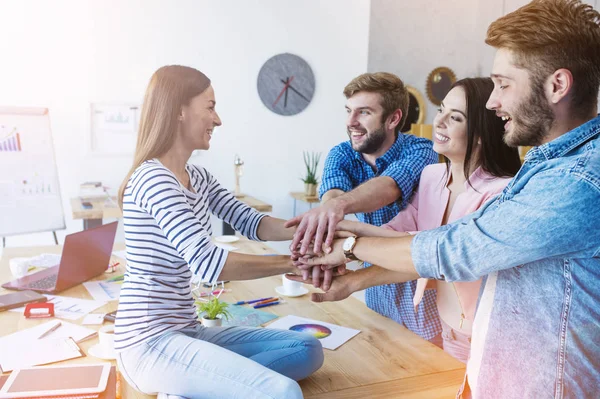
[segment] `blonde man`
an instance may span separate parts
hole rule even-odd
[[[406,119],[408,104],[408,93],[402,80],[393,74],[384,72],[363,74],[353,79],[345,88],[347,120],[346,124],[349,140],[338,145],[331,150],[326,160],[321,184],[319,189],[322,205],[289,221],[288,226],[299,224],[292,246],[294,252],[300,244],[299,252],[305,253],[314,237],[314,246],[310,245],[316,253],[321,250],[321,241],[325,239],[324,247],[330,247],[337,224],[349,213],[355,213],[361,222],[379,226],[387,223],[407,206],[418,184],[422,170],[428,165],[436,162],[438,157],[430,140],[400,133]],[[392,319],[424,338],[441,347],[441,326],[435,302],[435,292],[427,291],[419,310],[415,312],[412,300],[416,287],[416,281],[406,283],[382,285],[367,289],[365,297],[368,307],[383,315]],[[322,287],[327,290],[331,275],[328,271]],[[320,281],[317,277],[318,269],[313,269],[314,281]]]

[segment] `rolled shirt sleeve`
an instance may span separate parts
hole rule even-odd
[[[330,151],[326,159],[324,166],[323,174],[319,188],[319,197],[321,198],[328,191],[334,189],[338,189],[346,192],[350,191],[354,188],[349,168],[353,167],[348,159],[348,155],[344,153],[340,144]]]
[[[513,187],[478,211],[455,222],[434,230],[424,231],[415,236],[411,245],[412,260],[418,273],[423,277],[449,281],[472,281],[496,271],[522,266],[541,259],[572,254],[593,257],[598,250],[593,244],[600,241],[600,230],[596,224],[600,219],[599,194],[597,189],[585,176],[574,173],[566,174],[556,168],[536,174],[520,187]]]

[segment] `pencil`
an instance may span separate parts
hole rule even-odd
[[[235,304],[251,304],[264,301],[275,298],[276,297],[264,297],[266,298],[261,298],[253,300],[245,301],[240,301]]]
[[[38,338],[39,339],[40,339],[46,336],[50,333],[54,331],[60,327],[61,326],[61,322],[59,321],[57,321],[55,325],[54,325],[49,329],[41,334]]]
[[[275,302],[263,303],[265,304],[254,305],[253,308],[256,309],[270,306],[279,304],[279,301],[273,301]]]
[[[273,298],[256,303],[255,302],[255,306],[277,301],[280,299],[275,297]]]

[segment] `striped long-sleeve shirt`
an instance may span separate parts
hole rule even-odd
[[[132,347],[165,332],[195,326],[198,322],[191,290],[191,281],[194,277],[211,283],[217,279],[226,261],[228,252],[212,244],[210,237],[212,232],[210,220],[211,212],[228,223],[250,239],[258,240],[257,229],[263,215],[238,200],[218,183],[214,177],[203,168],[193,165],[185,165],[193,191],[184,188],[172,173],[157,160],[149,160],[140,165],[132,175],[124,192],[123,217],[127,255],[127,267],[121,291],[115,328],[115,349],[119,351]]]

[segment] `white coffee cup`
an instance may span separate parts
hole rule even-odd
[[[303,284],[304,283],[288,279],[285,274],[283,276],[282,274],[282,279],[283,291],[287,294],[294,294],[299,292]]]
[[[26,258],[13,258],[9,260],[9,264],[12,275],[17,278],[20,278],[26,275],[28,271],[29,267],[28,259]]]
[[[99,342],[99,348],[102,352],[106,354],[110,354],[114,352],[114,325],[107,325],[101,327],[98,332]]]

